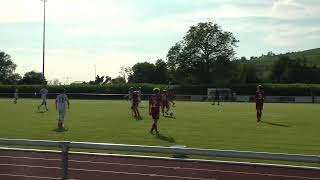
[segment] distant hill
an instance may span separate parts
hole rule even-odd
[[[298,52],[294,52],[276,55],[271,56],[267,56],[267,55],[256,58],[247,62],[254,65],[259,72],[261,72],[270,71],[274,62],[279,59],[279,56],[284,55],[288,55],[291,59],[295,59],[301,57],[301,58],[305,57],[307,60],[308,64],[313,65],[318,65],[316,66],[320,67],[320,48],[316,48],[316,49],[307,50]]]

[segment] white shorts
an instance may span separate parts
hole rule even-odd
[[[44,101],[46,104],[46,98],[41,98],[43,103]]]
[[[64,107],[60,107],[58,108],[59,114],[59,119],[63,124],[65,116],[66,112],[66,108]]]
[[[14,94],[14,98],[16,99],[20,98],[18,96],[18,94]]]

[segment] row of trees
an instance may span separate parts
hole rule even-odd
[[[94,81],[86,82],[82,82],[85,84],[98,84],[123,83],[127,82],[132,83],[155,83],[194,84],[222,84],[239,83],[237,84],[250,83],[270,82],[279,83],[320,83],[320,68],[314,65],[307,64],[306,59],[292,59],[288,56],[282,55],[274,64],[271,71],[263,72],[259,72],[252,61],[256,57],[251,57],[249,61],[244,57],[239,59],[235,58],[235,51],[238,41],[232,32],[225,31],[218,25],[211,22],[207,22],[191,26],[183,39],[170,48],[167,54],[167,60],[158,59],[155,63],[144,62],[140,62],[131,67],[122,67],[119,77],[113,79],[109,76],[97,76]],[[0,83],[5,83],[12,84],[17,82],[26,84],[43,82],[42,75],[35,72],[26,73],[23,78],[14,72],[16,66],[11,60],[9,55],[2,52],[0,54]],[[268,52],[267,56],[275,56],[274,52]]]
[[[23,77],[19,74],[14,72],[16,71],[17,65],[12,61],[11,56],[7,54],[4,52],[0,51],[0,84],[47,84],[47,83],[55,85],[59,85],[61,84],[59,80],[57,79],[52,80],[48,82],[42,75],[42,73],[38,72],[32,71],[25,73]],[[112,79],[110,76],[100,76],[98,75],[95,79],[94,81],[86,82],[81,83],[84,84],[101,84],[99,85],[106,84],[117,84],[126,83],[126,79],[124,77],[120,76],[117,77]]]
[[[4,52],[0,51],[0,84],[40,84],[47,81],[43,78],[42,74],[34,71],[32,71],[25,73],[23,77],[19,74],[14,72],[16,71],[17,65],[12,61],[11,56],[7,54]]]
[[[274,63],[272,70],[271,77],[272,82],[277,83],[320,83],[320,69],[316,65],[312,65],[308,64],[306,59],[302,58],[292,59],[288,56],[282,55],[284,56],[280,56],[278,60]]]
[[[98,75],[96,76],[94,81],[86,82],[81,83],[84,84],[93,84],[97,85],[112,84],[119,84],[126,83],[126,79],[124,77],[120,76],[119,76],[115,78],[110,78],[112,77],[105,75],[107,76],[100,76]]]
[[[167,63],[160,59],[154,64],[146,62],[135,64],[131,69],[127,68],[128,82],[153,83],[165,83],[170,82],[176,84],[226,84],[235,83],[239,84],[250,83],[260,83],[264,82],[273,83],[320,83],[320,68],[315,65],[309,64],[305,58],[290,59],[290,57],[285,55],[280,55],[271,68],[267,68],[263,70],[258,69],[252,62],[258,58],[252,56],[249,61],[244,57],[238,59],[234,56],[238,41],[234,35],[230,32],[224,31],[217,24],[209,23],[201,23],[191,27],[183,39],[170,48],[167,54]],[[267,56],[271,57],[276,55],[271,51],[266,54],[261,57]]]

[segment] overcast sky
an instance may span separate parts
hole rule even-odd
[[[48,0],[47,7],[46,74],[47,79],[58,79],[63,82],[69,77],[69,81],[92,80],[94,76],[94,65],[96,64],[97,74],[115,77],[119,74],[120,66],[131,66],[137,62],[146,61],[153,62],[160,58],[165,59],[168,49],[182,38],[190,26],[202,22],[210,21],[221,25],[224,30],[231,31],[240,41],[237,50],[237,56],[257,56],[270,51],[277,53],[292,51],[298,51],[320,47],[320,0],[314,0],[169,0]],[[39,0],[0,0],[0,50],[10,54],[15,63],[18,64],[17,72],[23,74],[30,70],[42,71],[42,39],[43,3]]]

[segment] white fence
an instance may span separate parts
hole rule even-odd
[[[198,155],[205,156],[222,157],[243,158],[256,159],[273,160],[286,161],[301,162],[320,163],[320,156],[318,155],[287,154],[281,153],[254,152],[250,151],[219,150],[215,149],[205,149],[185,148],[171,147],[151,146],[131,145],[119,144],[97,143],[78,142],[74,142],[35,140],[13,139],[0,139],[0,145],[28,146],[58,147],[62,148],[62,180],[68,180],[68,154],[69,148],[79,148],[90,149],[105,150],[128,151],[134,152],[155,153],[173,154],[186,155]]]

